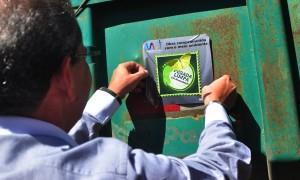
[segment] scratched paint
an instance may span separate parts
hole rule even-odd
[[[233,80],[237,85],[238,89],[242,89],[242,84],[239,77],[239,63],[240,43],[239,39],[240,33],[238,29],[239,27],[239,20],[235,13],[229,12],[219,14],[211,17],[205,18],[201,18],[191,21],[187,26],[183,26],[194,34],[208,33],[212,41],[212,48],[214,69],[214,73],[215,77],[219,77],[224,74],[230,74]],[[172,37],[176,34],[180,34],[185,31],[177,27],[173,24],[169,24],[165,25],[159,26],[158,25],[151,27],[150,32],[154,39]],[[189,116],[197,120],[202,117],[203,111],[200,109],[199,111],[195,110],[167,113],[167,117],[173,118],[184,117]]]
[[[234,82],[236,82],[238,88],[242,87],[241,86],[239,75],[239,69],[238,65],[240,48],[239,39],[239,30],[238,32],[239,24],[239,19],[234,14],[230,13],[226,13],[209,18],[202,20],[197,20],[192,22],[192,27],[194,32],[209,32],[209,36],[211,37],[212,43],[215,77],[219,77],[224,74],[230,74]]]
[[[254,155],[262,153],[270,161],[288,161],[300,159],[299,116],[295,107],[294,95],[291,75],[284,33],[285,29],[282,22],[281,4],[286,1],[275,0],[249,0],[244,7],[230,8],[162,18],[130,23],[112,27],[115,31],[105,31],[106,40],[100,39],[106,47],[108,78],[117,64],[126,60],[133,60],[142,64],[142,52],[141,45],[145,40],[165,38],[207,33],[212,40],[212,48],[215,78],[227,72],[232,75],[238,86],[238,90],[242,99],[237,103],[239,107],[234,113],[239,113],[233,117],[235,129],[239,138],[250,147]],[[160,141],[159,138],[164,138],[164,145],[162,153],[182,157],[195,151],[197,146],[199,136],[204,126],[203,115],[203,110],[186,110],[182,112],[150,114],[148,119],[135,118],[128,112],[130,108],[124,102],[112,119],[112,129],[113,136],[128,143],[128,137],[135,128],[132,121],[138,119],[141,124],[148,128],[142,129],[150,135],[143,138],[148,144],[149,138]],[[83,33],[83,38],[85,45],[92,46],[96,36],[92,37],[98,32],[102,33],[104,29],[97,29],[97,23],[101,22],[107,18],[104,12],[98,10],[106,0],[90,0],[89,6],[78,19]],[[293,39],[298,63],[292,65],[298,66],[299,77],[300,74],[300,0],[287,0],[292,30]],[[93,72],[94,87],[99,86],[99,81],[95,76],[104,75],[94,64],[89,64]],[[165,131],[165,136],[157,138],[150,133],[160,133]],[[79,0],[72,0],[73,6],[77,6],[83,1]],[[259,167],[254,160],[253,169],[255,174]],[[143,103],[141,103],[140,114],[150,113],[143,110]],[[149,126],[150,121],[156,121],[159,125]],[[95,63],[103,67],[102,59]],[[98,12],[103,13],[103,17],[99,19]],[[131,14],[136,12],[128,7]],[[198,1],[200,6],[202,2]]]
[[[212,48],[215,78],[227,72],[232,75],[232,79],[236,82],[245,107],[237,118],[236,123],[238,134],[257,142],[249,146],[255,149],[261,149],[264,154],[264,147],[268,147],[265,153],[269,159],[296,159],[300,156],[298,122],[295,113],[293,91],[287,57],[285,40],[283,35],[284,29],[282,25],[280,9],[281,1],[277,0],[253,0],[248,2],[245,7],[230,8],[162,18],[139,22],[135,22],[107,28],[105,34],[108,78],[112,75],[112,70],[121,62],[125,60],[134,60],[141,63],[142,52],[141,46],[144,41],[151,39],[174,37],[205,33],[209,35],[212,41]],[[166,129],[162,128],[157,132],[165,131],[164,153],[181,157],[194,151],[197,146],[197,139],[203,127],[203,110],[187,110],[177,113],[159,113],[155,116],[150,114],[148,119],[145,119],[145,125],[154,120]],[[127,142],[127,138],[134,128],[132,114],[128,113],[130,106],[123,104],[113,118],[113,135],[123,141]],[[288,0],[295,46],[297,55],[298,68],[299,70],[299,53],[300,49],[299,0]],[[92,43],[92,24],[85,23],[91,21],[91,17],[87,18],[81,17],[84,41]],[[251,128],[242,128],[245,118],[249,120],[253,118],[253,123],[256,127],[256,132]],[[100,0],[91,0],[91,4],[96,3],[99,7]],[[74,0],[75,6],[81,1]],[[141,107],[141,114],[146,113]],[[145,129],[146,131],[151,133],[150,129]],[[93,7],[88,11],[94,11]],[[98,13],[95,10],[92,14]],[[247,111],[248,116],[244,116]],[[258,138],[253,140],[250,138]]]
[[[300,153],[296,150],[299,149],[299,121],[297,115],[295,96],[291,73],[288,46],[286,41],[286,37],[282,15],[282,2],[274,1],[249,1],[250,17],[252,17],[254,39],[256,50],[256,59],[258,66],[258,72],[261,78],[260,81],[260,89],[262,100],[262,109],[264,126],[265,138],[266,155],[269,160],[299,159],[300,155],[296,153]]]
[[[226,73],[232,75],[232,79],[237,83],[239,91],[249,104],[251,111],[259,111],[259,107],[253,95],[258,93],[255,81],[251,81],[251,79],[255,80],[256,75],[254,62],[252,58],[251,47],[249,36],[249,28],[247,12],[246,8],[243,7],[239,8],[233,8],[175,16],[125,24],[118,26],[106,28],[106,32],[107,62],[108,74],[111,75],[113,70],[122,59],[133,59],[137,56],[143,56],[136,53],[141,53],[140,48],[144,41],[151,39],[167,38],[207,33],[212,40],[212,48],[214,68],[214,72],[216,77]],[[165,130],[164,148],[162,153],[174,155],[181,157],[195,151],[197,147],[199,137],[204,125],[203,116],[203,108],[193,109],[186,108],[180,112],[161,112],[161,107],[151,107],[143,95],[137,98],[139,100],[133,100],[131,95],[120,108],[113,118],[113,123],[117,126],[112,129],[117,132],[124,130],[129,134],[135,127],[134,123],[144,123],[144,126],[149,126],[145,131],[152,133],[151,127],[156,126],[150,121],[156,121],[161,118],[160,122],[166,129],[159,129],[159,131]],[[172,133],[174,128],[180,129],[180,133]],[[126,48],[118,48],[118,46],[124,44],[126,41]],[[255,115],[254,115],[260,125],[259,114]],[[120,139],[126,139],[126,132]],[[115,133],[117,137],[119,133]]]
[[[299,76],[300,76],[300,40],[300,4],[300,0],[289,0],[288,2],[289,8],[289,12],[291,23],[293,35],[294,42],[296,54],[297,56],[297,60]]]

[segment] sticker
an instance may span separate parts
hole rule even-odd
[[[149,73],[149,75],[146,81],[146,95],[148,99],[152,104],[158,106],[161,102],[165,105],[176,104],[184,105],[187,104],[191,106],[203,104],[203,100],[201,98],[202,87],[211,83],[213,79],[213,75],[210,40],[209,36],[205,34],[197,34],[197,35],[178,37],[174,37],[162,39],[156,39],[148,40],[143,43],[143,56],[144,64]]]
[[[161,97],[180,96],[191,96],[200,95],[201,83],[200,72],[199,57],[198,51],[189,52],[173,54],[155,55],[156,67],[156,74],[157,88],[159,93]]]

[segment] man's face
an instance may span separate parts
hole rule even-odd
[[[82,113],[88,99],[89,92],[91,85],[91,75],[87,64],[85,60],[86,56],[86,50],[82,44],[81,44],[79,48],[78,47],[77,55],[78,61],[74,64],[71,67],[72,76],[74,84],[73,85],[73,90],[76,96],[75,100],[71,103],[72,108],[70,109],[72,116],[72,120],[73,118],[75,122],[68,122],[67,126],[71,128],[82,115]]]

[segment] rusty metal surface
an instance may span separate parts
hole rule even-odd
[[[196,109],[184,110],[177,112],[166,112],[166,117],[168,117],[168,120],[172,120],[172,119],[176,120],[178,118],[184,117],[193,119],[194,120],[199,120],[203,117],[204,111],[204,107],[200,107]]]
[[[300,155],[298,150],[300,142],[299,135],[299,123],[297,111],[297,107],[295,94],[293,83],[293,77],[291,72],[289,51],[288,47],[287,37],[284,24],[284,20],[282,16],[282,3],[276,0],[270,1],[256,0],[258,1],[248,1],[248,5],[252,24],[252,31],[254,36],[256,63],[257,61],[258,77],[260,90],[260,94],[262,99],[262,108],[265,137],[266,155],[269,160],[299,159]]]
[[[239,42],[239,17],[234,14],[235,13],[226,12],[220,14],[202,19],[198,19],[191,21],[187,28],[185,25],[184,27],[189,29],[192,33],[190,34],[196,34],[200,32],[208,34],[212,39],[213,37],[212,44],[214,62],[214,66],[215,76],[218,77],[224,74],[231,74],[233,77],[233,79],[237,84],[239,88],[241,84],[239,77],[239,70],[237,61],[239,60],[240,45]],[[187,30],[185,30],[175,25],[169,24],[162,25],[158,25],[151,27],[150,32],[153,39],[165,38],[169,37],[173,34],[181,34]]]
[[[125,60],[134,60],[141,63],[142,55],[141,44],[145,41],[150,39],[165,38],[207,33],[211,39],[213,59],[214,74],[216,78],[224,74],[230,74],[238,87],[238,91],[241,95],[242,111],[249,115],[237,114],[235,118],[238,132],[249,141],[251,147],[262,152],[266,151],[268,159],[296,159],[300,157],[299,144],[299,122],[295,105],[296,101],[294,84],[290,66],[289,52],[287,48],[285,29],[282,16],[282,2],[277,0],[269,1],[261,0],[247,1],[246,6],[194,13],[125,24],[109,28],[105,30],[106,41],[107,71],[108,77],[112,74],[112,70],[121,62]],[[198,136],[203,126],[201,119],[203,118],[203,111],[193,110],[186,110],[181,112],[171,113],[159,113],[151,119],[165,119],[165,129],[168,133],[170,128],[183,126],[182,133],[189,131],[189,127],[197,127]],[[113,127],[116,137],[125,140],[134,126],[131,122],[133,118],[128,111],[129,106],[123,105],[113,118]],[[299,72],[300,33],[299,16],[300,6],[299,0],[288,0],[292,29],[293,40],[297,58],[298,72]],[[84,36],[85,43],[93,45],[93,33],[91,21],[91,9],[87,10],[79,19]],[[172,146],[177,147],[181,138],[175,138],[177,142],[167,140],[172,144],[168,144],[165,152],[181,156],[194,150],[196,146],[196,141],[180,151],[167,148]],[[248,129],[244,119],[251,121],[253,126]],[[255,140],[251,139],[252,129],[256,129]],[[117,132],[123,132],[119,136]],[[167,133],[166,139],[170,138]]]
[[[83,39],[86,45],[92,46],[94,41],[103,41],[100,45],[107,57],[107,66],[102,69],[98,67],[90,66],[96,77],[94,84],[99,84],[98,76],[109,78],[117,64],[125,60],[133,60],[142,64],[142,51],[141,46],[145,40],[165,38],[207,33],[211,39],[215,78],[225,73],[232,75],[232,79],[237,83],[239,95],[235,108],[231,113],[231,117],[235,121],[234,125],[238,138],[251,147],[253,158],[253,179],[267,179],[266,174],[276,177],[275,172],[281,172],[284,165],[285,169],[282,173],[286,178],[285,172],[298,166],[287,163],[277,169],[273,167],[274,162],[283,161],[287,162],[300,159],[300,137],[299,108],[297,113],[296,89],[295,73],[296,71],[300,77],[300,0],[289,0],[285,1],[273,0],[248,0],[245,5],[233,8],[199,12],[181,15],[148,20],[134,17],[143,16],[153,10],[134,12],[138,9],[130,9],[130,17],[134,19],[131,24],[128,17],[126,21],[127,24],[117,23],[119,18],[124,20],[123,16],[127,16],[116,11],[114,14],[119,14],[118,18],[108,18],[113,14],[102,12],[100,6],[107,0],[91,0],[89,8],[78,18],[83,32]],[[137,96],[137,100],[128,104],[126,100],[114,116],[112,122],[113,136],[135,147],[139,147],[151,152],[168,154],[182,157],[195,151],[199,135],[204,126],[203,115],[203,110],[189,109],[178,112],[164,112],[162,107],[156,107],[146,106],[147,100]],[[287,36],[288,24],[285,11],[289,11],[292,39]],[[103,67],[103,60],[106,56],[102,56],[97,63]],[[295,62],[293,62],[291,47],[295,49]],[[77,6],[81,0],[72,0],[73,5]],[[98,24],[107,21],[114,21],[103,26]],[[270,166],[267,171],[265,163],[267,158]],[[99,36],[98,32],[103,32],[106,27],[105,35]],[[288,10],[283,7],[287,2]],[[135,102],[138,106],[132,106]],[[203,2],[199,2],[200,7]],[[294,43],[292,47],[290,42]]]
[[[300,77],[300,41],[300,5],[300,0],[288,0],[289,12],[291,24],[293,36],[294,44],[297,57],[298,71]]]
[[[219,15],[212,18],[201,20],[197,20],[192,22],[193,31],[198,32],[208,32],[213,37],[212,41],[212,45],[214,62],[214,73],[215,77],[219,77],[224,74],[230,74],[233,80],[237,85],[238,88],[240,88],[241,84],[239,76],[239,70],[238,65],[240,49],[239,38],[240,40],[239,33],[239,29],[240,23],[239,25],[240,18],[232,14],[228,13],[228,14]]]
[[[253,136],[254,141],[245,138],[250,147],[259,151],[263,151],[263,146],[258,142],[262,142],[263,136],[259,130],[255,130],[255,137],[250,129],[261,127],[261,110],[259,102],[259,96],[256,67],[253,54],[253,50],[248,12],[246,7],[238,7],[183,15],[168,17],[119,25],[105,29],[106,37],[106,48],[108,74],[111,75],[113,70],[122,60],[127,59],[136,60],[138,63],[142,56],[141,51],[141,46],[145,40],[153,39],[166,38],[207,33],[211,39],[213,58],[213,65],[214,73],[216,78],[224,74],[228,74],[232,75],[232,79],[237,83],[238,91],[241,95],[244,109],[235,118],[235,120],[241,122],[241,129],[248,129],[250,130],[241,132],[242,136]],[[141,110],[135,109],[136,113],[130,113],[134,103],[127,103],[123,105],[113,118],[113,130],[117,138],[127,141],[135,125],[136,121],[145,123],[145,126],[152,126],[150,122],[159,119],[164,119],[163,123],[165,127],[165,140],[164,153],[179,156],[183,156],[195,151],[197,146],[197,138],[182,147],[181,134],[191,131],[196,132],[198,137],[203,127],[203,110],[190,109],[185,111],[149,114],[148,108],[152,108],[141,98],[138,99],[142,102],[138,107],[145,108]],[[168,140],[172,137],[169,133],[169,128],[180,127],[180,133],[176,135],[175,141]],[[251,126],[245,126],[244,118],[250,121]],[[123,137],[119,137],[117,132],[124,132]],[[141,118],[140,114],[145,116]],[[147,128],[145,131],[151,131]],[[121,46],[124,48],[117,48]]]

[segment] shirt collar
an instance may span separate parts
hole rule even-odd
[[[0,135],[21,134],[39,135],[50,136],[58,138],[63,140],[69,144],[73,146],[77,145],[75,141],[65,132],[61,129],[52,124],[39,120],[26,117],[10,116],[0,116]]]

